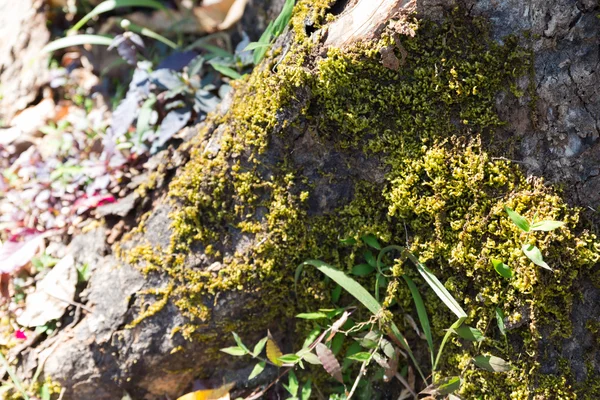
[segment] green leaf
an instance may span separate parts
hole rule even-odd
[[[406,252],[407,256],[416,267],[418,271],[432,289],[444,304],[460,319],[466,319],[467,315],[466,313],[454,298],[432,272],[421,263],[414,255],[401,247],[399,248]]]
[[[210,64],[215,70],[219,72],[223,75],[233,79],[238,79],[242,77],[243,76],[236,71],[228,66],[224,65],[225,64],[213,63],[211,62]]]
[[[304,342],[302,348],[307,348],[318,338],[321,333],[321,329],[319,328],[315,328],[309,333]]]
[[[381,250],[382,248],[377,239],[375,235],[371,234],[361,236],[361,240],[368,245],[373,248],[377,250]]]
[[[89,265],[90,264],[86,263],[84,264],[76,267],[77,271],[78,279],[78,283],[84,283],[88,281],[90,279],[91,275],[91,270],[89,269]]]
[[[336,355],[341,351],[344,341],[345,335],[341,333],[337,333],[332,340],[331,344],[331,348],[332,352]]]
[[[303,386],[301,393],[301,400],[309,400],[311,395],[312,390],[311,385],[311,381],[309,378],[306,383]]]
[[[434,348],[433,343],[432,334],[429,321],[427,312],[422,298],[416,286],[412,280],[408,276],[404,275],[402,277],[406,282],[411,292],[423,332],[425,335],[430,353],[431,361],[433,366],[434,360]]]
[[[268,47],[269,45],[269,43],[251,42],[242,50],[245,51],[249,51],[262,48],[264,47]]]
[[[314,267],[334,281],[343,288],[358,301],[362,304],[374,315],[378,315],[382,307],[370,293],[356,281],[348,276],[343,272],[319,260],[307,260],[298,266],[295,272],[295,285],[298,282],[304,266],[309,265]],[[421,377],[425,380],[425,377],[420,368],[416,359],[405,338],[393,321],[388,327],[392,336],[399,342],[409,355]]]
[[[239,336],[234,332],[232,332],[234,339],[238,345],[238,347],[242,348],[248,355],[250,353],[250,351],[243,343]]]
[[[288,24],[291,18],[294,6],[295,0],[286,0],[286,1],[279,15],[276,19],[273,24],[273,34],[276,38],[280,35]]]
[[[150,129],[150,122],[153,110],[154,105],[157,100],[156,96],[152,94],[143,104],[140,109],[139,114],[137,119],[136,128],[138,135],[142,135],[145,132]]]
[[[40,389],[39,395],[41,400],[51,400],[51,395],[48,383],[44,383]]]
[[[289,371],[288,382],[288,386],[284,385],[286,389],[292,396],[296,397],[298,393],[299,386],[297,377],[293,371]]]
[[[328,318],[327,314],[319,312],[314,312],[312,313],[301,313],[296,315],[296,318],[311,320],[314,320]]]
[[[475,328],[463,324],[454,330],[458,336],[466,340],[471,341],[478,342],[482,341],[485,337],[481,331]]]
[[[273,21],[267,27],[259,39],[257,43],[266,44],[266,46],[257,48],[254,50],[253,57],[253,61],[255,65],[258,65],[265,55],[270,45],[273,29]]]
[[[165,37],[145,27],[139,26],[130,22],[129,29],[132,31],[138,33],[142,35],[161,42],[175,50],[176,50],[180,47],[177,44]]]
[[[96,7],[73,26],[69,31],[77,31],[91,19],[96,16],[119,8],[128,7],[142,7],[151,8],[159,10],[164,10],[166,9],[160,1],[150,0],[105,0]]]
[[[513,368],[506,361],[501,358],[495,356],[491,356],[479,355],[474,358],[473,360],[476,365],[481,368],[491,372],[505,372],[510,370]]]
[[[44,53],[48,53],[65,48],[75,46],[88,44],[95,45],[99,45],[110,46],[113,41],[113,38],[107,36],[87,34],[77,35],[69,36],[55,40],[46,45],[41,51]]]
[[[264,361],[260,361],[260,362],[256,364],[248,378],[248,380],[252,380],[253,379],[259,375],[264,371],[266,364]]]
[[[356,339],[360,345],[361,346],[368,349],[372,349],[377,347],[378,342],[380,338],[380,335],[373,331],[369,331],[364,337]]]
[[[504,322],[504,316],[503,312],[498,306],[495,310],[495,316],[497,321],[497,325],[502,335],[506,336],[506,330]]]
[[[530,228],[529,222],[523,217],[521,215],[514,211],[510,208],[506,206],[504,208],[508,215],[515,225],[525,232],[529,232]]]
[[[358,242],[354,238],[350,237],[351,238],[340,239],[340,243],[344,245],[354,245]]]
[[[356,353],[345,358],[356,361],[363,362],[368,360],[371,358],[371,354],[368,352],[358,352],[360,353]]]
[[[331,297],[333,299],[331,299],[333,303],[337,303],[339,300],[341,295],[342,289],[343,288],[339,285],[335,285],[337,286],[332,290]]]
[[[259,341],[254,347],[252,354],[254,357],[258,357],[263,350],[265,346],[268,339],[268,337],[265,337]]]
[[[565,225],[565,223],[560,221],[546,220],[532,224],[530,228],[531,231],[551,231],[561,227]]]
[[[314,353],[310,352],[307,352],[302,355],[302,359],[313,365],[319,365],[322,363],[321,362],[318,357]]]
[[[352,269],[352,274],[356,276],[366,276],[370,274],[374,271],[375,271],[375,267],[372,266],[368,264],[357,264],[359,265],[355,265]]]
[[[507,279],[509,279],[513,276],[513,272],[512,269],[501,261],[496,259],[491,259],[491,262],[494,268],[498,274]]]
[[[286,364],[294,364],[301,360],[301,359],[302,358],[295,354],[288,354],[278,357],[278,360],[283,363]]]
[[[442,383],[439,384],[437,388],[440,395],[448,395],[454,392],[460,388],[462,382],[460,377],[456,376],[445,379]]]
[[[367,250],[363,255],[368,264],[374,268],[376,268],[376,259],[373,254],[370,250]]]
[[[246,350],[243,349],[243,348],[235,346],[236,347],[229,347],[221,349],[219,350],[225,353],[229,354],[233,356],[243,356],[247,354]]]
[[[549,270],[552,271],[548,264],[544,261],[540,250],[536,246],[529,244],[524,244],[522,248],[524,253],[534,264]]]

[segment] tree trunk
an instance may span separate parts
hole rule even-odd
[[[253,364],[246,358],[232,358],[218,349],[233,345],[232,330],[252,345],[270,329],[286,354],[299,349],[308,325],[295,323],[294,314],[333,307],[330,292],[334,287],[308,266],[295,291],[294,272],[300,262],[315,257],[348,271],[363,260],[364,246],[340,244],[340,240],[371,234],[387,244],[407,245],[442,281],[469,314],[469,324],[483,330],[487,338],[479,350],[504,358],[517,368],[507,374],[491,374],[469,364],[464,375],[463,397],[568,398],[577,394],[598,394],[599,360],[600,291],[598,269],[597,212],[600,202],[598,123],[600,101],[597,96],[600,26],[596,1],[547,0],[515,1],[384,1],[377,5],[371,0],[299,2],[290,28],[279,39],[251,76],[238,82],[231,98],[206,122],[188,132],[188,141],[157,156],[159,178],[148,186],[151,209],[141,217],[140,228],[110,250],[104,246],[102,230],[79,236],[70,247],[80,262],[88,262],[94,272],[86,295],[90,312],[46,346],[44,374],[67,388],[64,399],[116,399],[126,390],[135,400],[180,396],[196,377],[208,386],[234,380],[243,388]],[[522,235],[504,213],[505,204],[531,220],[554,219],[568,222],[559,232]],[[422,282],[417,281],[431,316],[437,345],[454,317]],[[450,344],[441,372],[445,377],[461,373],[460,360],[475,356],[473,347]],[[532,264],[520,251],[523,240],[535,241],[553,272]],[[399,301],[391,309],[398,318],[412,310],[410,293],[402,288],[391,294],[382,288],[382,302],[388,293]],[[422,366],[427,364],[426,344],[400,322]],[[489,264],[493,257],[509,264],[515,275],[507,282]],[[496,307],[506,315],[507,343],[496,326]],[[264,383],[278,374],[270,369],[256,384]],[[339,305],[353,301],[343,294]]]

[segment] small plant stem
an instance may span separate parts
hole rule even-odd
[[[346,399],[346,400],[350,400],[355,392],[359,382],[360,382],[361,378],[365,373],[367,367],[375,352],[379,347],[383,338],[383,335],[381,335],[378,342],[377,346],[370,351],[370,357],[363,362],[357,377],[355,380],[350,392],[349,393]]]
[[[459,318],[450,328],[446,333],[439,348],[438,353],[433,366],[432,371],[435,371],[440,360],[443,349],[447,341],[452,334],[454,329],[457,329],[463,323],[466,318]]]
[[[395,376],[404,386],[413,396],[416,400],[418,397],[415,391],[411,388],[409,384],[403,376],[398,372],[397,373],[396,371]]]
[[[22,384],[20,380],[17,376],[12,368],[2,353],[0,351],[0,361],[3,365],[7,371],[13,383],[22,396],[23,396],[24,400],[29,400],[30,398],[24,389]]]
[[[245,400],[253,400],[261,398],[266,392],[284,376],[292,370],[291,366],[290,368],[285,369],[279,376],[266,387],[262,390],[259,392],[244,399]]]

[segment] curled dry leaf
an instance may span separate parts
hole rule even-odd
[[[325,370],[335,379],[339,382],[343,384],[343,379],[340,365],[338,361],[332,351],[325,345],[319,342],[316,347],[317,356],[322,364]]]
[[[346,322],[347,321],[350,314],[350,312],[346,311],[342,314],[342,315],[336,322],[332,324],[331,328],[331,332],[329,336],[326,341],[330,341],[337,334],[341,328]]]

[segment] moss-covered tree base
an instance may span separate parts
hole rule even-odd
[[[530,113],[536,106],[530,79],[534,60],[525,37],[507,36],[499,43],[490,39],[486,21],[467,17],[462,9],[448,10],[444,24],[413,20],[391,21],[378,40],[342,48],[323,48],[331,1],[300,0],[291,27],[252,74],[237,83],[230,108],[204,125],[189,146],[191,158],[169,186],[170,243],[158,247],[153,237],[158,234],[143,223],[131,241],[120,244],[120,257],[163,285],[138,293],[138,300],[154,303],[128,319],[128,329],[139,330],[174,309],[186,318],[168,334],[202,345],[201,363],[189,373],[206,377],[228,360],[218,349],[230,344],[229,333],[234,330],[243,337],[260,337],[270,327],[287,334],[289,349],[301,342],[311,326],[293,321],[296,313],[348,304],[352,299],[344,295],[335,305],[330,294],[334,286],[315,271],[307,270],[294,293],[294,270],[305,259],[320,259],[349,272],[353,265],[364,262],[366,247],[358,240],[365,234],[375,234],[382,243],[406,245],[445,285],[469,314],[468,323],[484,332],[486,338],[476,347],[454,338],[447,348],[437,376],[464,375],[463,398],[515,399],[592,398],[598,397],[598,346],[590,352],[584,377],[572,374],[570,359],[555,360],[565,342],[575,338],[572,308],[584,298],[577,293],[583,281],[600,283],[596,267],[600,256],[600,243],[580,219],[578,209],[567,206],[559,189],[545,184],[541,178],[527,177],[519,164],[509,161],[516,153],[517,141],[498,140],[494,131],[504,123],[495,112],[498,95],[520,99]],[[418,338],[402,316],[415,313],[409,289],[392,281],[380,293],[417,354],[426,353],[426,342]],[[413,277],[425,299],[437,345],[454,318],[416,273],[406,265],[403,272]],[[564,220],[565,226],[552,232],[522,233],[509,219],[503,207],[510,207],[530,220]],[[472,363],[472,357],[483,352],[507,359],[515,369],[505,373],[484,372]],[[520,249],[525,242],[536,245],[553,272],[534,265]],[[506,280],[493,269],[491,258],[509,264],[514,276]],[[575,322],[597,336],[598,319],[590,314],[589,321]],[[496,327],[498,309],[505,316],[506,336]],[[361,278],[366,287],[374,287],[373,279]],[[173,353],[188,351],[184,345],[172,349]]]

